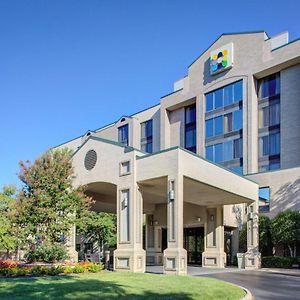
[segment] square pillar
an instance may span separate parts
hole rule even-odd
[[[203,267],[207,267],[224,268],[226,264],[226,254],[224,251],[224,237],[223,214],[223,206],[219,206],[214,208],[207,208],[207,215],[205,227],[205,235],[204,250],[202,257],[202,263]]]
[[[163,261],[164,267],[164,273],[167,274],[185,275],[187,272],[187,255],[186,251],[183,247],[183,176],[179,176],[176,178],[168,178],[168,199],[167,216],[168,238],[168,247],[164,251],[164,257]]]
[[[257,203],[254,203],[247,207],[248,212],[247,217],[247,251],[245,254],[245,269],[256,269],[261,267],[261,254],[259,251],[259,232],[258,223],[259,225],[258,207]]]
[[[118,186],[117,207],[117,248],[114,252],[114,270],[117,271],[145,272],[145,252],[142,244],[143,240],[142,236],[143,216],[143,205],[142,192],[138,186],[136,185],[130,188]]]

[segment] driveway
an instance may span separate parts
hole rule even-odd
[[[294,272],[283,270],[278,270],[275,272],[272,270],[264,270],[264,269],[255,271],[241,270],[235,268],[215,269],[196,267],[188,267],[188,275],[195,276],[201,276],[214,278],[236,284],[249,289],[256,300],[286,300],[291,299],[296,300],[300,300],[300,270],[294,271]],[[162,267],[155,266],[157,267],[147,267],[147,272],[156,273],[162,273],[163,271]]]
[[[193,276],[202,276],[214,278],[225,281],[242,286],[250,290],[252,294],[256,300],[279,300],[294,299],[292,300],[300,299],[300,273],[299,277],[294,275],[295,274],[288,275],[261,270],[257,271],[244,271],[230,272],[195,275]]]

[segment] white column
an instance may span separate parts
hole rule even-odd
[[[164,272],[167,274],[187,274],[187,255],[186,251],[183,247],[183,176],[178,176],[175,178],[168,178],[168,200],[167,217],[168,239],[168,248],[164,250]]]

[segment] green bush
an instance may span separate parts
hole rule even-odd
[[[65,274],[69,274],[73,273],[73,268],[75,267],[69,266],[64,266],[63,271]]]
[[[59,266],[51,266],[53,267],[49,267],[47,271],[47,274],[51,276],[56,276],[64,272],[64,268]]]
[[[34,266],[31,270],[31,275],[34,276],[39,276],[46,275],[48,272],[48,267],[44,266]]]
[[[19,267],[18,269],[17,276],[25,276],[30,274],[31,273],[31,269],[26,267]]]
[[[262,257],[262,267],[267,268],[292,268],[292,265],[297,264],[300,266],[300,257],[284,257],[274,256],[270,256],[268,257]]]
[[[85,272],[85,268],[83,266],[77,265],[73,268],[73,273],[84,273]]]
[[[6,268],[0,268],[0,275],[5,276],[7,276],[8,270],[10,269]]]
[[[18,267],[14,267],[12,268],[8,268],[7,275],[8,276],[12,276],[10,277],[17,276],[18,272],[19,267],[18,269]]]
[[[50,263],[64,260],[69,257],[68,256],[66,250],[62,245],[57,244],[53,245],[42,245],[37,247],[36,249],[28,251],[25,255],[25,259],[29,262],[40,261],[48,262]]]
[[[89,268],[87,268],[89,272],[95,273],[99,272],[103,269],[103,265],[99,264],[91,264],[91,265],[87,267]]]

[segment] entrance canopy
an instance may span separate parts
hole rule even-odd
[[[257,201],[258,193],[258,185],[255,183],[226,169],[206,160],[183,149],[176,147],[155,154],[138,157],[137,162],[137,177],[139,185],[143,186],[144,198],[147,202],[155,204],[166,202],[167,182],[168,178],[177,177],[178,174],[183,176],[183,197],[184,201],[194,204],[207,206],[212,205],[224,205],[244,203],[250,204]]]

